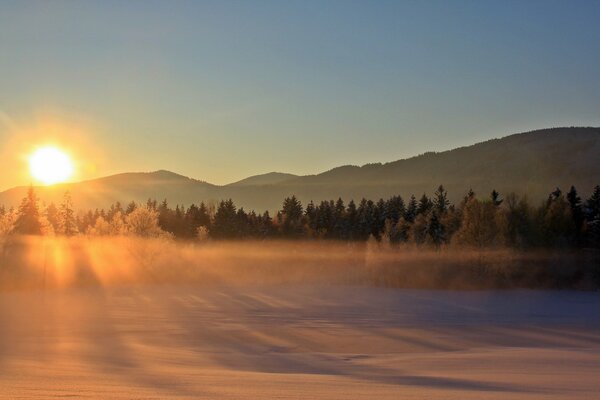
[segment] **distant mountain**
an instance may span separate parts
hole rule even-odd
[[[589,195],[594,185],[600,184],[600,128],[553,128],[517,134],[439,153],[430,152],[415,157],[382,164],[369,164],[362,166],[342,166],[316,175],[300,176],[275,172],[251,177],[228,185],[218,186],[165,171],[145,173],[126,173],[88,181],[38,188],[38,194],[42,201],[59,203],[66,189],[71,192],[75,204],[83,208],[106,207],[116,200],[126,203],[132,200],[143,202],[150,198],[160,200],[167,198],[170,204],[188,204],[231,198],[241,207],[260,211],[278,209],[284,197],[294,194],[303,202],[338,198],[359,200],[363,197],[374,199],[399,194],[405,197],[426,193],[431,194],[440,183],[448,189],[450,200],[458,201],[470,187],[481,197],[487,197],[493,188],[504,194],[513,191],[526,195],[533,201],[541,201],[557,186],[566,191],[574,184],[583,196]],[[0,204],[16,206],[25,195],[26,187],[18,187],[0,193]]]
[[[232,183],[226,186],[244,186],[265,185],[269,185],[278,184],[298,177],[298,175],[291,174],[287,173],[273,172],[268,173],[249,177],[236,182]]]
[[[217,186],[201,181],[193,179],[168,171],[161,170],[153,172],[124,173],[82,182],[36,187],[36,192],[39,198],[46,204],[53,202],[57,204],[61,202],[65,192],[69,191],[76,207],[85,208],[104,208],[116,201],[123,203],[131,201],[145,202],[149,198],[155,198],[159,200],[166,198],[173,204],[190,204],[192,200],[209,198],[210,194]],[[0,193],[0,204],[16,206],[25,195],[28,187],[22,186]]]

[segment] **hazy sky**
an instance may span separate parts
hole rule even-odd
[[[214,183],[227,183],[259,172],[282,171],[303,174],[319,172],[339,165],[390,161],[431,150],[443,150],[516,132],[552,126],[600,126],[600,1],[439,1],[359,1],[285,1],[226,2],[131,1],[117,2],[2,1],[0,9],[0,189],[29,182],[23,158],[38,144],[53,142],[67,148],[79,164],[78,180],[119,172],[167,169]]]

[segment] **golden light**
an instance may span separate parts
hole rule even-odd
[[[49,185],[64,182],[73,175],[73,165],[70,158],[66,153],[55,147],[44,147],[35,151],[31,156],[29,160],[30,172],[33,177],[44,184]]]

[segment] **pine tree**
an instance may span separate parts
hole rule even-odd
[[[425,195],[424,193],[418,203],[417,209],[416,210],[416,214],[424,215],[428,213],[432,208],[433,204],[430,199]]]
[[[45,212],[45,216],[48,222],[52,227],[55,232],[59,232],[59,221],[60,219],[59,214],[59,210],[54,203],[50,203],[46,208]]]
[[[337,239],[342,239],[344,236],[346,228],[345,210],[345,206],[343,200],[339,197],[334,206],[333,213],[333,236]]]
[[[415,218],[417,214],[418,204],[417,206],[417,201],[414,195],[411,195],[408,205],[406,209],[405,217],[406,221],[410,223],[414,222]]]
[[[66,236],[71,236],[76,235],[78,231],[76,219],[72,201],[70,193],[66,191],[63,197],[63,201],[59,209],[59,227],[58,232]]]
[[[294,195],[285,199],[284,200],[281,212],[281,216],[282,222],[281,226],[282,234],[287,237],[294,237],[301,236],[304,230],[302,222],[303,210],[302,206],[299,200]]]
[[[275,227],[273,226],[273,222],[268,211],[265,211],[261,217],[260,215],[259,224],[259,236],[262,238],[267,238],[275,235]]]
[[[581,234],[584,220],[584,216],[582,202],[574,186],[572,186],[567,194],[567,200],[569,204],[574,225],[575,225],[575,239],[577,245],[581,244],[582,239]]]
[[[490,196],[492,203],[496,207],[501,205],[503,201],[504,200],[500,199],[500,194],[495,189],[491,192]]]
[[[443,225],[442,225],[437,212],[433,212],[430,216],[427,226],[427,231],[428,237],[432,244],[438,247],[445,241],[445,230]]]
[[[565,199],[560,190],[558,188],[550,194],[546,207],[541,210],[540,217],[538,224],[541,228],[543,244],[550,246],[564,246],[570,243],[574,240],[575,232],[575,225],[572,218],[570,205]]]
[[[127,215],[134,211],[138,206],[137,205],[134,201],[131,201],[127,206],[126,211],[125,209],[125,214]]]
[[[121,215],[124,214],[124,211],[120,202],[117,201],[116,203],[112,204],[106,215],[107,217],[107,219],[111,220],[115,214],[120,213]]]
[[[38,199],[34,191],[33,186],[30,186],[26,196],[22,201],[19,207],[16,220],[14,226],[14,232],[27,235],[42,235],[42,228],[40,220],[40,214],[39,210]]]
[[[585,214],[586,240],[588,244],[594,247],[600,247],[600,185],[597,185],[589,199],[586,201],[585,208]]]
[[[471,187],[465,196],[463,200],[463,204],[466,204],[470,199],[475,198],[475,192],[474,192]]]
[[[594,189],[592,194],[586,202],[585,207],[585,216],[587,220],[591,221],[595,219],[600,216],[600,185],[596,185]]]
[[[346,220],[345,231],[343,237],[349,240],[354,240],[358,238],[358,234],[356,228],[357,227],[358,215],[357,208],[353,199],[348,204],[345,214],[346,216]]]
[[[440,216],[446,213],[447,210],[450,203],[447,197],[447,192],[441,184],[436,191],[434,195],[433,206],[434,209],[438,214]]]
[[[374,222],[374,204],[372,200],[367,200],[363,198],[360,203],[357,211],[358,213],[358,224],[357,222],[358,238],[361,240],[367,240],[371,234],[373,230]]]
[[[228,200],[220,202],[216,211],[214,220],[210,228],[210,236],[216,238],[234,238],[238,235],[238,230],[236,226],[237,217],[237,209],[232,199],[228,199]]]
[[[307,221],[307,225],[309,229],[309,233],[314,235],[316,231],[317,227],[316,208],[313,201],[311,200],[307,205],[305,211],[305,216]]]
[[[404,201],[401,196],[394,196],[387,200],[386,205],[386,216],[391,222],[394,226],[398,222],[401,217],[403,217],[406,211]]]

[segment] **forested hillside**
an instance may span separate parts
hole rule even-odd
[[[559,187],[566,191],[573,184],[584,197],[590,195],[600,176],[600,128],[555,128],[517,134],[439,153],[428,153],[407,159],[381,164],[370,164],[362,166],[343,166],[315,175],[303,176],[281,173],[272,173],[251,177],[229,185],[219,186],[166,171],[147,173],[126,173],[83,182],[35,188],[43,203],[59,202],[64,192],[68,189],[77,205],[94,208],[105,208],[117,201],[129,201],[144,202],[149,198],[161,200],[167,198],[171,204],[216,203],[223,199],[234,198],[237,205],[248,209],[277,211],[282,198],[294,195],[303,203],[340,197],[346,202],[363,198],[379,199],[399,195],[407,198],[411,195],[431,194],[440,183],[445,186],[450,200],[458,202],[469,188],[478,193],[489,193],[494,189],[502,193],[516,192],[527,196],[532,203],[540,202],[546,198],[549,188]],[[0,203],[8,207],[17,205],[26,193],[27,187],[19,187],[0,193]]]

